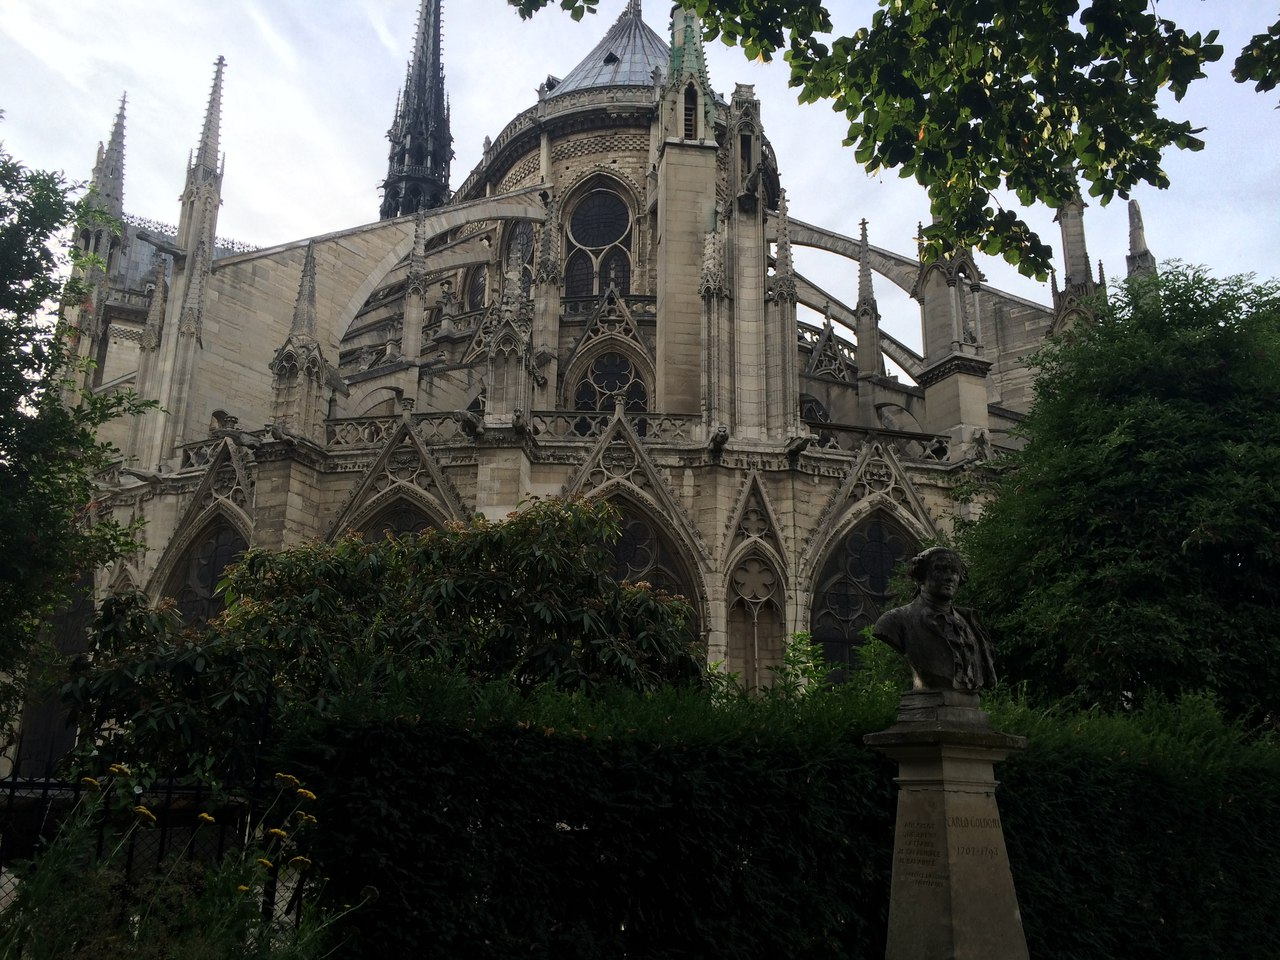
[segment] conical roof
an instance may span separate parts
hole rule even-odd
[[[613,86],[647,86],[652,84],[655,67],[665,76],[670,56],[670,49],[667,43],[642,20],[639,0],[630,0],[624,12],[593,50],[556,86],[549,96],[554,97],[573,91]]]

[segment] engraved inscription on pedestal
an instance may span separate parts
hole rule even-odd
[[[900,875],[903,882],[915,886],[942,888],[943,881],[938,872],[940,855],[937,832],[932,822],[924,820],[914,820],[905,824],[905,829],[895,838],[894,872],[896,877]]]
[[[1003,834],[999,817],[967,816],[949,816],[947,820],[947,826],[950,833],[952,856],[956,859],[971,859],[992,861],[1001,857],[1003,846]],[[964,834],[970,830],[975,834],[969,837]]]

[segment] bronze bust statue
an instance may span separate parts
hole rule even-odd
[[[910,560],[910,575],[918,583],[917,594],[910,604],[892,609],[882,615],[872,629],[873,636],[887,643],[906,658],[912,670],[915,689],[956,690],[971,693],[994,686],[996,682],[990,639],[973,609],[954,606],[952,602],[956,591],[967,577],[967,567],[956,552],[946,547],[933,547],[922,552]]]

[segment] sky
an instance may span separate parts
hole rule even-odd
[[[226,56],[221,129],[226,168],[219,235],[265,247],[376,221],[381,183],[387,168],[387,132],[412,45],[420,0],[7,0],[0,20],[0,138],[10,153],[31,167],[62,170],[72,180],[88,179],[99,142],[107,139],[122,93],[127,92],[125,211],[174,224],[189,151],[198,141],[217,56]],[[1168,115],[1204,126],[1205,151],[1166,155],[1171,189],[1138,188],[1149,246],[1157,258],[1203,264],[1219,277],[1243,271],[1274,278],[1280,226],[1280,91],[1262,95],[1229,80],[1230,63],[1245,41],[1275,19],[1276,0],[1159,0],[1156,12],[1194,30],[1221,29],[1226,53],[1180,104],[1168,100]],[[847,123],[824,104],[798,105],[784,63],[749,63],[740,51],[715,42],[707,45],[711,85],[727,96],[737,83],[754,84],[793,217],[854,236],[865,217],[872,244],[913,255],[916,223],[930,219],[924,189],[891,173],[869,177],[841,144]],[[536,87],[550,74],[562,77],[588,53],[625,7],[626,0],[600,0],[600,13],[576,23],[553,5],[526,22],[503,0],[444,0],[443,52],[455,143],[452,184],[456,188],[479,160],[483,141],[536,101]],[[1123,201],[1085,210],[1088,253],[1112,277],[1124,275],[1129,221]],[[856,300],[856,265],[812,251],[797,258],[798,267],[848,304]],[[918,310],[882,279],[875,288],[888,329],[909,342],[919,343]],[[1023,277],[1000,260],[978,259],[991,285],[1048,304],[1049,286]],[[827,0],[837,32],[847,33],[868,22],[873,0]],[[1052,211],[1037,207],[1023,214],[1057,250],[1061,246]],[[663,37],[669,37],[669,0],[644,0],[645,19]]]

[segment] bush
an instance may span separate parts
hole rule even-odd
[[[862,747],[861,736],[891,723],[883,703],[834,687],[797,699],[740,699],[719,705],[680,691],[645,697],[619,692],[594,701],[552,692],[521,700],[503,688],[444,683],[417,715],[330,718],[292,742],[290,756],[321,794],[321,821],[345,825],[318,841],[317,854],[331,870],[330,895],[346,903],[367,883],[380,889],[378,902],[346,918],[349,955],[508,957],[873,957],[883,955],[895,808],[892,764]],[[1280,881],[1269,861],[1280,836],[1280,750],[1222,721],[1211,702],[1193,699],[1120,716],[1039,714],[1012,700],[992,705],[997,727],[1031,736],[1030,748],[998,767],[1002,816],[1032,956],[1045,959],[1271,957],[1273,946],[1258,934],[1280,908]]]

